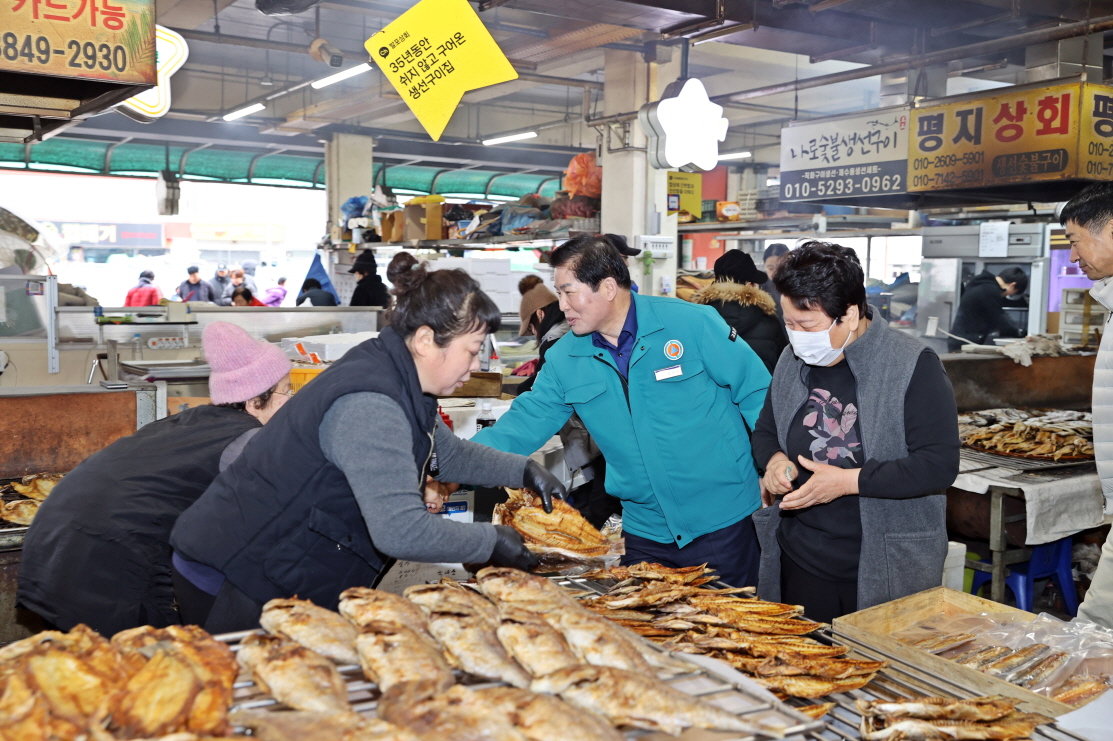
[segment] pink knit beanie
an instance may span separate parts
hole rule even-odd
[[[211,369],[209,380],[210,399],[213,404],[221,404],[243,402],[255,397],[273,387],[291,371],[291,363],[278,347],[264,341],[256,341],[243,329],[231,323],[218,321],[207,325],[203,330],[202,341],[204,355]]]

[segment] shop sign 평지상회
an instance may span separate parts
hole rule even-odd
[[[422,0],[366,41],[364,45],[373,60],[434,141],[439,140],[464,94],[469,91],[516,79],[517,73],[467,0]]]
[[[807,122],[783,128],[781,134],[780,200],[785,201],[801,201],[836,198],[851,198],[904,193],[907,189],[906,178],[910,109],[903,106],[847,116]]]
[[[156,80],[155,62],[156,52],[154,29],[155,8],[153,0],[8,0],[0,6],[0,71],[152,85]]]

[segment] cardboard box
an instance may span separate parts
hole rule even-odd
[[[398,242],[403,240],[404,224],[403,212],[399,210],[382,213],[380,219],[380,237],[385,242]]]
[[[998,619],[1027,624],[1036,618],[1035,614],[945,587],[937,587],[834,619],[831,628],[835,635],[877,650],[919,668],[930,677],[941,679],[978,695],[1001,695],[1020,700],[1021,709],[1057,716],[1075,709],[1070,706],[1057,702],[1019,686],[927,652],[891,637],[895,634],[934,618],[973,615],[988,613]]]
[[[735,201],[717,201],[715,210],[717,220],[721,222],[732,222],[741,220],[741,210],[739,202]]]
[[[422,205],[406,205],[403,211],[404,217],[403,240],[438,240],[444,238],[443,232],[442,203],[431,203]]]
[[[472,373],[470,379],[462,386],[449,396],[454,397],[481,397],[496,398],[501,396],[503,373],[490,371],[480,371]]]

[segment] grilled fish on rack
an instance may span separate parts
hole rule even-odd
[[[0,504],[0,519],[9,522],[21,525],[30,525],[42,502],[32,499],[17,499]]]
[[[51,474],[44,473],[24,476],[20,482],[13,482],[10,486],[16,492],[24,496],[40,501],[45,500],[59,481],[63,478],[64,474]]]
[[[871,717],[876,715],[893,718],[902,717],[924,719],[941,719],[983,721],[995,721],[1008,715],[1015,710],[1015,701],[996,696],[986,696],[967,699],[960,699],[937,697],[921,697],[903,701],[856,701],[856,707],[861,715]]]
[[[427,681],[400,683],[385,692],[379,702],[378,711],[380,717],[412,732],[422,741],[531,741],[527,735],[512,725],[510,719],[499,709],[479,701],[474,692],[458,684],[444,691],[437,689],[435,684]]]
[[[487,567],[477,572],[476,578],[480,591],[494,602],[500,605],[512,604],[540,613],[568,606],[578,606],[575,600],[564,591],[561,587],[549,580],[523,571],[507,567]]]
[[[627,637],[620,626],[577,606],[554,610],[541,615],[554,628],[560,632],[576,654],[584,663],[648,673],[650,666],[637,642],[641,640],[635,636]]]
[[[343,713],[333,713],[302,711],[280,712],[256,710],[237,710],[230,715],[232,724],[252,731],[252,737],[267,741],[399,741],[419,741],[418,737],[406,730],[384,720],[368,718],[351,712]]]
[[[530,687],[535,691],[558,695],[567,702],[607,718],[612,724],[676,734],[690,727],[758,734],[767,732],[760,725],[747,722],[740,717],[669,686],[647,673],[626,671],[609,667],[584,665],[563,669],[535,680]]]
[[[405,597],[420,607],[428,615],[434,612],[450,612],[458,614],[474,615],[486,621],[494,628],[499,622],[498,608],[494,603],[471,589],[454,582],[450,583],[442,583],[416,585],[404,589]]]
[[[818,698],[840,692],[845,692],[863,687],[873,679],[873,674],[857,675],[841,679],[827,679],[819,677],[801,675],[797,676],[754,677],[755,681],[770,689],[779,690],[794,697],[809,698]]]
[[[280,702],[295,710],[340,713],[351,710],[344,680],[330,660],[292,641],[273,635],[252,634],[243,639],[237,655],[238,663],[251,672],[257,685]]]
[[[362,587],[353,587],[341,592],[339,602],[339,613],[359,628],[370,622],[393,623],[421,632],[428,632],[425,613],[411,601],[399,595],[381,590]]]
[[[620,741],[625,737],[596,713],[573,707],[553,696],[510,687],[493,687],[477,690],[472,693],[482,705],[502,714],[531,741],[552,741],[556,739],[573,739],[577,741]]]
[[[308,600],[290,599],[272,599],[265,604],[259,618],[260,625],[270,633],[290,639],[340,664],[359,664],[359,657],[355,648],[357,628],[337,613],[318,606]]]
[[[392,623],[379,623],[371,622],[363,627],[355,642],[360,665],[366,677],[378,685],[383,692],[396,684],[425,679],[441,691],[455,682],[450,666],[438,647],[430,638],[409,628]]]
[[[1015,713],[998,720],[982,723],[967,720],[896,718],[890,720],[862,719],[862,740],[867,741],[881,741],[885,740],[900,741],[934,741],[940,739],[993,740],[1007,741],[1028,738],[1036,727],[1051,720],[1046,716],[1030,713]]]
[[[805,675],[834,680],[875,673],[885,666],[885,662],[842,658],[811,658],[796,656],[790,659],[779,657],[750,658],[736,654],[717,654],[718,657],[754,676],[794,676]]]
[[[629,579],[640,579],[648,581],[660,581],[697,586],[711,582],[718,578],[714,570],[708,569],[706,563],[696,566],[672,568],[656,563],[643,562],[627,566],[617,566],[606,569],[600,569],[584,574],[584,578],[596,580],[612,579],[619,582]]]
[[[496,631],[498,640],[522,667],[533,676],[540,676],[556,670],[581,663],[561,633],[540,616],[532,612],[511,606],[500,609],[501,622]]]

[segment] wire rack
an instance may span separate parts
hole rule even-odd
[[[888,663],[869,684],[857,690],[829,695],[817,700],[791,699],[785,704],[798,707],[821,701],[836,703],[835,707],[817,722],[818,727],[801,730],[797,737],[811,740],[861,739],[860,727],[862,718],[855,705],[858,700],[872,701],[881,700],[889,701],[928,696],[970,698],[976,695],[960,685],[920,669],[904,660],[881,650],[840,636],[838,640],[826,629],[812,635],[819,640],[831,644],[839,643],[852,647],[847,657],[870,660],[883,660]],[[1084,737],[1059,728],[1053,722],[1038,727],[1030,737],[1034,741],[1090,741]],[[557,581],[563,586],[588,592],[605,593],[611,585],[571,576]],[[719,588],[728,586],[721,582],[714,582],[704,587]]]
[[[960,451],[961,458],[976,463],[992,467],[1003,468],[1020,471],[1035,471],[1088,466],[1093,467],[1095,463],[1094,459],[1080,460],[1063,460],[1057,461],[1044,459],[1026,458],[993,454],[988,452],[969,449],[964,447]],[[964,474],[971,471],[963,471]]]

